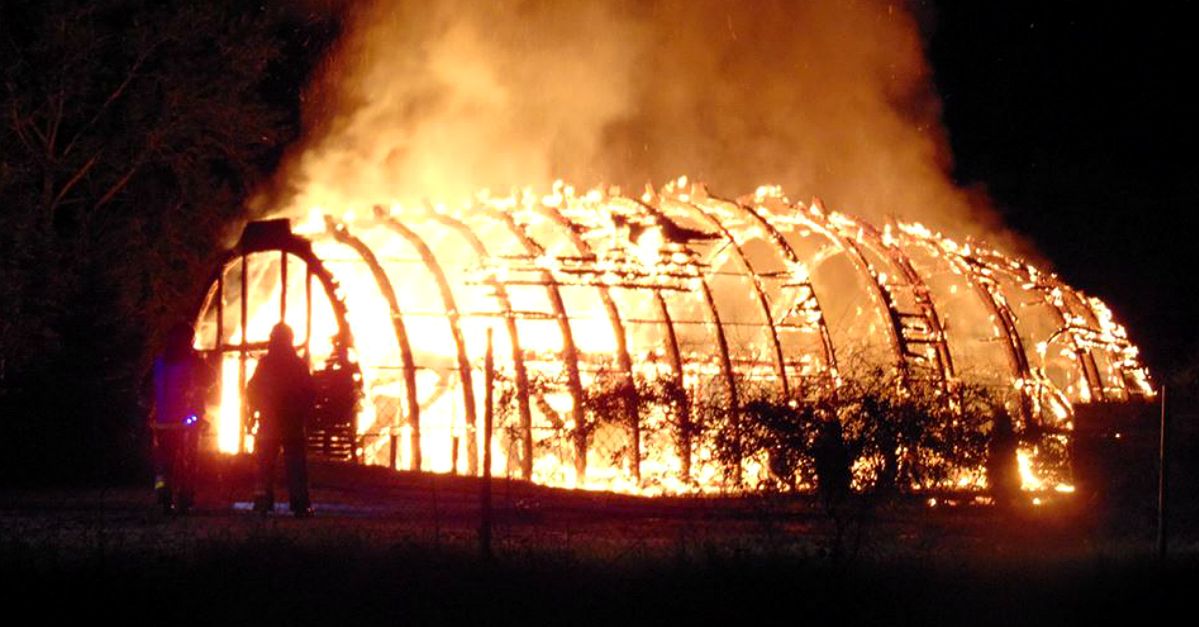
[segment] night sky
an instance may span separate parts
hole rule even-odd
[[[1184,92],[1195,79],[1199,49],[1188,14],[1193,2],[1143,3],[1103,9],[1084,2],[935,2],[926,15],[931,59],[956,162],[955,178],[964,185],[983,184],[1008,226],[1030,238],[1067,282],[1108,301],[1158,374],[1194,364],[1198,346],[1199,298],[1195,298],[1196,208],[1199,204],[1196,107]]]

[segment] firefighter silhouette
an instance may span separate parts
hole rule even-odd
[[[260,362],[247,388],[251,410],[258,412],[259,424],[255,442],[258,488],[254,509],[263,513],[271,512],[274,506],[275,464],[281,447],[283,452],[286,470],[290,508],[297,517],[306,517],[312,514],[308,491],[305,427],[312,413],[314,398],[313,380],[306,363],[297,353],[293,345],[293,331],[283,322],[272,328],[267,353]]]
[[[168,332],[162,354],[155,359],[153,367],[154,401],[151,423],[153,439],[156,496],[165,513],[186,512],[193,505],[195,485],[195,470],[199,436],[199,432],[207,426],[203,413],[207,394],[215,381],[213,373],[193,348],[194,330],[187,323],[176,323]]]

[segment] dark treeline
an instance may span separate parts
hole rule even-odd
[[[145,0],[86,2],[6,1],[0,8],[0,283],[0,483],[108,481],[136,478],[147,463],[141,392],[160,336],[172,321],[188,314],[212,260],[239,225],[246,197],[276,166],[285,148],[300,132],[301,87],[337,33],[337,16],[297,8],[228,1],[162,3]]]

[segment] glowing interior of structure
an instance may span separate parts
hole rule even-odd
[[[486,355],[490,336],[497,380],[492,472],[552,485],[653,493],[721,489],[722,476],[702,446],[684,447],[668,432],[674,413],[647,400],[632,408],[629,420],[603,422],[582,442],[571,435],[585,417],[582,399],[597,382],[631,377],[674,381],[690,392],[718,389],[735,403],[739,388],[770,386],[782,393],[836,383],[854,369],[881,366],[907,377],[943,382],[971,380],[1003,390],[1028,407],[1026,419],[1069,431],[1075,404],[1153,395],[1136,350],[1105,306],[1031,266],[975,243],[956,243],[914,223],[875,226],[819,206],[790,201],[775,187],[727,201],[681,179],[635,198],[604,189],[580,193],[560,183],[544,196],[527,192],[503,198],[481,196],[468,208],[378,206],[373,212],[333,213],[318,209],[295,229],[311,249],[230,251],[198,316],[198,347],[219,356],[222,372],[215,445],[224,452],[252,449],[252,434],[245,433],[240,394],[273,325],[285,318],[315,368],[329,358],[338,332],[348,335],[361,368],[364,397],[357,423],[357,459],[366,463],[437,472],[480,473]],[[1020,452],[1025,487],[1045,487],[1036,472],[1036,450]]]

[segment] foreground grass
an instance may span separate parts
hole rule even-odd
[[[975,537],[970,545],[932,542],[923,550],[887,550],[901,545],[900,534],[880,530],[868,550],[850,559],[832,559],[819,540],[806,539],[781,526],[766,534],[758,525],[717,533],[703,526],[680,526],[659,542],[649,541],[647,530],[663,527],[653,520],[640,527],[576,525],[565,530],[540,523],[508,528],[499,538],[493,560],[479,557],[470,525],[429,528],[426,521],[332,517],[307,521],[212,512],[185,519],[165,519],[148,511],[132,510],[107,515],[54,513],[30,517],[8,516],[0,540],[0,580],[8,612],[32,611],[39,623],[111,615],[122,620],[219,624],[483,624],[578,625],[802,623],[811,620],[849,624],[966,624],[981,625],[1110,623],[1113,619],[1146,620],[1170,608],[1194,614],[1191,588],[1197,560],[1185,554],[1164,565],[1116,542],[1104,548],[1051,550],[1055,540],[1024,550],[992,550],[1013,538]]]

